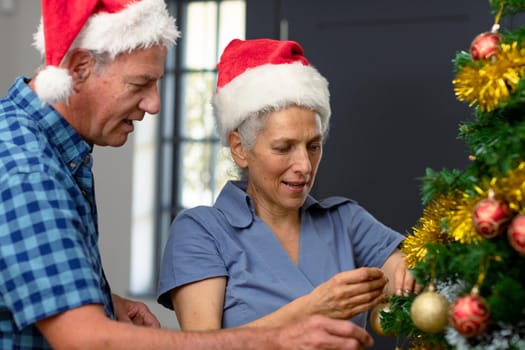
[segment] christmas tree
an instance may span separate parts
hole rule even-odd
[[[469,51],[458,52],[453,60],[455,77],[452,85],[458,100],[469,104],[473,114],[459,128],[459,137],[468,145],[470,164],[464,169],[426,170],[421,188],[424,211],[401,247],[420,285],[426,286],[421,293],[407,297],[394,296],[385,304],[379,305],[371,315],[371,325],[380,335],[398,335],[398,348],[424,349],[525,349],[525,27],[507,28],[500,24],[500,20],[513,18],[525,10],[525,0],[490,0],[487,6],[495,18],[492,28],[474,38]]]

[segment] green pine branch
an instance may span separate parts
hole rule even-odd
[[[510,16],[525,11],[525,0],[489,0],[491,13],[497,14],[499,10],[503,4],[504,8],[502,16]]]
[[[461,295],[470,293],[474,286],[478,286],[481,295],[485,300],[491,313],[491,323],[484,339],[471,338],[467,341],[474,346],[490,340],[491,334],[498,333],[500,325],[518,325],[525,321],[525,257],[520,256],[510,245],[505,232],[492,240],[483,239],[480,243],[465,244],[449,241],[445,243],[428,242],[425,246],[427,252],[425,258],[417,263],[412,271],[419,284],[426,285],[430,283],[457,286],[462,289],[454,291]],[[463,169],[443,169],[439,171],[426,169],[425,174],[421,179],[421,191],[422,203],[426,206],[434,200],[451,195],[454,199],[459,191],[473,197],[477,195],[476,187],[490,179],[504,177],[521,162],[525,161],[525,79],[521,79],[509,98],[501,102],[495,110],[486,112],[474,107],[471,119],[459,125],[458,138],[465,142],[472,161]],[[381,312],[381,326],[385,332],[424,342],[430,348],[451,349],[451,345],[447,344],[444,333],[428,334],[417,329],[411,320],[410,307],[417,296],[413,295],[408,297],[391,296],[389,312]],[[502,9],[502,17],[511,16],[525,11],[525,0],[489,0],[491,13],[495,15]],[[473,60],[468,51],[456,52],[453,64],[456,75],[464,67],[482,68],[486,62]],[[499,28],[503,43],[518,43],[518,47],[522,48],[525,41],[525,26],[520,28]],[[448,230],[446,217],[440,223],[445,234]],[[525,338],[522,328],[515,334],[522,342]],[[509,345],[511,350],[517,349],[518,346]],[[525,209],[525,197],[521,206]]]

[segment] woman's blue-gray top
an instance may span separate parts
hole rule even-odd
[[[341,197],[332,197],[319,201],[309,196],[301,209],[300,245],[298,266],[294,264],[276,237],[265,223],[256,216],[251,199],[245,191],[246,182],[229,182],[223,189],[213,207],[202,206],[186,210],[178,215],[172,225],[170,235],[165,248],[160,274],[158,301],[168,308],[172,308],[169,292],[178,286],[213,277],[223,276],[227,278],[222,326],[226,328],[233,327],[252,321],[272,312],[299,297],[309,293],[317,286],[326,281],[339,272],[365,266],[380,267],[405,237],[381,223],[354,201]],[[362,325],[362,316],[352,319]]]

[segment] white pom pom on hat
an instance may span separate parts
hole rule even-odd
[[[303,49],[296,41],[284,41],[269,39],[260,39],[244,40],[234,39],[227,46],[222,53],[218,68],[217,88],[212,100],[212,105],[220,139],[223,145],[227,145],[229,133],[234,130],[249,116],[269,108],[279,109],[292,105],[302,106],[311,108],[319,114],[324,130],[328,127],[331,114],[329,89],[327,80],[312,66],[304,55]]]
[[[51,104],[60,102],[65,100],[69,97],[72,90],[72,78],[68,71],[65,69],[53,66],[47,66],[44,70],[40,71],[35,80],[35,87],[37,94],[42,101]]]
[[[43,103],[55,103],[65,101],[72,93],[72,78],[67,70],[59,67],[69,50],[75,48],[82,48],[94,51],[98,53],[108,53],[113,57],[121,53],[130,52],[135,49],[151,47],[158,44],[168,46],[172,45],[180,35],[175,23],[175,19],[169,15],[164,0],[42,0],[42,19],[37,31],[33,36],[33,45],[45,59],[45,67],[36,75],[35,86],[36,93]]]

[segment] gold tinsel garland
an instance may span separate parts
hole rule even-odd
[[[480,199],[480,197],[471,198],[467,193],[461,192],[459,194],[456,207],[449,211],[447,221],[449,228],[449,234],[452,238],[455,241],[463,244],[478,243],[484,238],[477,233],[473,225],[472,218],[473,211],[476,204]],[[482,198],[486,197],[484,193],[480,193]]]
[[[416,263],[423,260],[426,255],[427,251],[425,244],[430,242],[435,243],[444,243],[448,237],[443,230],[441,221],[448,211],[453,207],[453,203],[446,197],[440,197],[429,203],[423,210],[423,215],[418,221],[412,232],[403,242],[400,250],[405,254],[408,267],[411,268],[415,267]]]
[[[412,341],[412,343],[410,346],[410,350],[443,350],[448,349],[448,347],[444,347],[440,345],[436,344],[427,344],[424,339],[420,336],[416,336]]]
[[[453,81],[454,87],[454,91],[458,100],[468,102],[470,107],[477,104],[482,111],[491,111],[497,108],[500,102],[505,101],[512,93],[516,88],[520,79],[525,75],[525,49],[519,48],[517,41],[511,44],[501,44],[499,53],[490,59],[483,62],[482,66],[463,66]]]
[[[422,261],[428,252],[424,245],[428,243],[443,244],[453,241],[465,244],[478,243],[485,239],[475,231],[472,221],[472,212],[477,202],[488,197],[489,191],[493,191],[496,196],[505,202],[514,213],[522,213],[525,197],[525,162],[520,162],[516,168],[508,172],[507,176],[499,178],[495,177],[482,181],[480,185],[474,188],[477,194],[474,198],[463,192],[458,192],[454,194],[444,195],[436,198],[424,208],[423,215],[413,228],[413,232],[402,242],[401,251],[405,254],[409,268],[414,268],[418,261]]]
[[[525,162],[520,162],[516,168],[508,173],[506,177],[493,179],[492,181],[495,192],[500,194],[512,211],[516,213],[521,213],[523,210],[523,204],[525,204]]]

